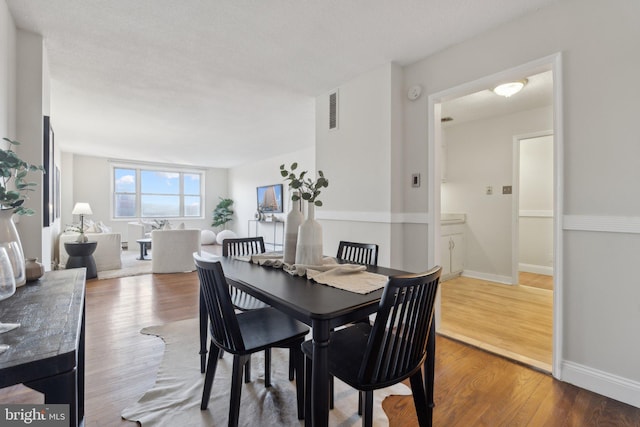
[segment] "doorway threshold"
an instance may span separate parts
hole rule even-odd
[[[478,340],[461,334],[450,331],[445,328],[441,328],[436,332],[440,335],[454,340],[480,349],[496,355],[501,356],[514,361],[520,364],[525,365],[545,373],[551,374],[552,370],[551,364],[528,357]]]

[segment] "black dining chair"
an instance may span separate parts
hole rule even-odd
[[[375,244],[344,241],[340,241],[336,257],[338,260],[345,261],[350,263],[377,266],[378,262],[379,245]],[[330,408],[334,409],[334,380],[333,376],[330,376]],[[370,321],[369,317],[361,319],[357,322],[369,323]],[[290,367],[289,372],[290,379],[292,377],[294,368]]]
[[[263,236],[258,237],[223,239],[222,252],[222,256],[246,256],[265,252],[265,246]],[[268,307],[268,305],[235,287],[229,285],[229,290],[234,307],[242,311],[246,311],[256,309]],[[206,311],[203,306],[202,295],[200,301],[200,337],[201,347],[200,351],[201,363],[201,372],[205,373],[206,349],[206,336],[207,332]],[[245,376],[245,382],[250,382],[250,363]],[[220,358],[225,353],[220,352]]]
[[[356,242],[340,241],[338,248],[337,257],[338,259],[348,261],[352,263],[370,265],[377,265],[379,248],[377,244],[359,243]]]
[[[219,261],[208,260],[194,253],[194,258],[202,292],[209,319],[211,338],[210,350],[207,364],[201,404],[201,410],[207,409],[220,351],[224,351],[233,354],[233,365],[228,426],[237,426],[239,417],[243,367],[249,360],[251,354],[272,348],[288,348],[295,359],[296,373],[298,419],[304,419],[304,361],[301,349],[301,344],[309,330],[307,326],[276,309],[271,307],[262,308],[236,314],[222,267]],[[269,374],[265,374],[265,386],[270,386],[271,379]]]
[[[426,359],[426,347],[434,311],[434,305],[441,272],[441,267],[436,267],[425,273],[390,277],[384,289],[375,320],[373,325],[358,323],[331,333],[328,350],[328,372],[360,392],[359,414],[364,409],[362,425],[366,427],[372,426],[373,400],[373,391],[395,384],[409,377],[412,390],[413,398],[420,426],[431,426],[432,416],[432,408],[428,403],[421,369]],[[307,378],[310,379],[313,348],[310,340],[301,345],[307,361]],[[305,391],[310,395],[311,385],[308,379]],[[309,398],[306,410],[310,408]]]
[[[247,256],[257,254],[265,253],[265,247],[264,240],[262,236],[257,237],[224,239],[222,246],[222,255],[226,257],[229,256]],[[267,307],[268,305],[250,295],[235,287],[230,286],[230,293],[233,305],[239,310],[246,311]]]

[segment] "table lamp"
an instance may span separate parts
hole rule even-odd
[[[80,229],[80,234],[78,237],[77,242],[83,243],[88,241],[88,239],[84,233],[84,225],[83,221],[84,219],[84,215],[92,215],[92,211],[90,205],[87,203],[79,202],[76,203],[72,212],[72,215],[80,215],[81,224]]]

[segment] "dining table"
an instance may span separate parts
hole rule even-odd
[[[278,268],[263,266],[232,257],[216,257],[220,262],[229,285],[234,286],[275,308],[312,327],[313,359],[311,379],[311,416],[304,417],[315,427],[329,425],[329,396],[328,347],[331,329],[360,320],[376,312],[383,292],[383,288],[365,294],[357,293],[318,283],[303,276],[293,275]],[[432,322],[427,345],[427,356],[424,366],[424,378],[427,408],[433,408],[433,391],[435,356],[435,322]],[[368,265],[366,271],[387,276],[405,275],[409,272],[388,268]],[[206,311],[201,300],[200,309],[201,333],[203,324],[206,332]],[[206,333],[200,335],[201,355],[206,354],[207,337]]]

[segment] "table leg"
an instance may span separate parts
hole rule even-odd
[[[142,260],[144,260],[144,250],[146,246],[146,243],[141,242],[139,243],[140,249],[140,255],[139,259]]]
[[[78,380],[78,373],[76,369],[32,382],[25,383],[26,386],[44,394],[44,404],[69,404],[69,426],[75,427],[80,425],[81,419],[78,418],[78,396],[77,392]]]
[[[324,427],[328,426],[329,410],[329,394],[328,371],[328,347],[330,330],[328,321],[314,320],[312,325],[313,335],[313,359],[311,381],[311,405],[312,425],[315,427]]]

